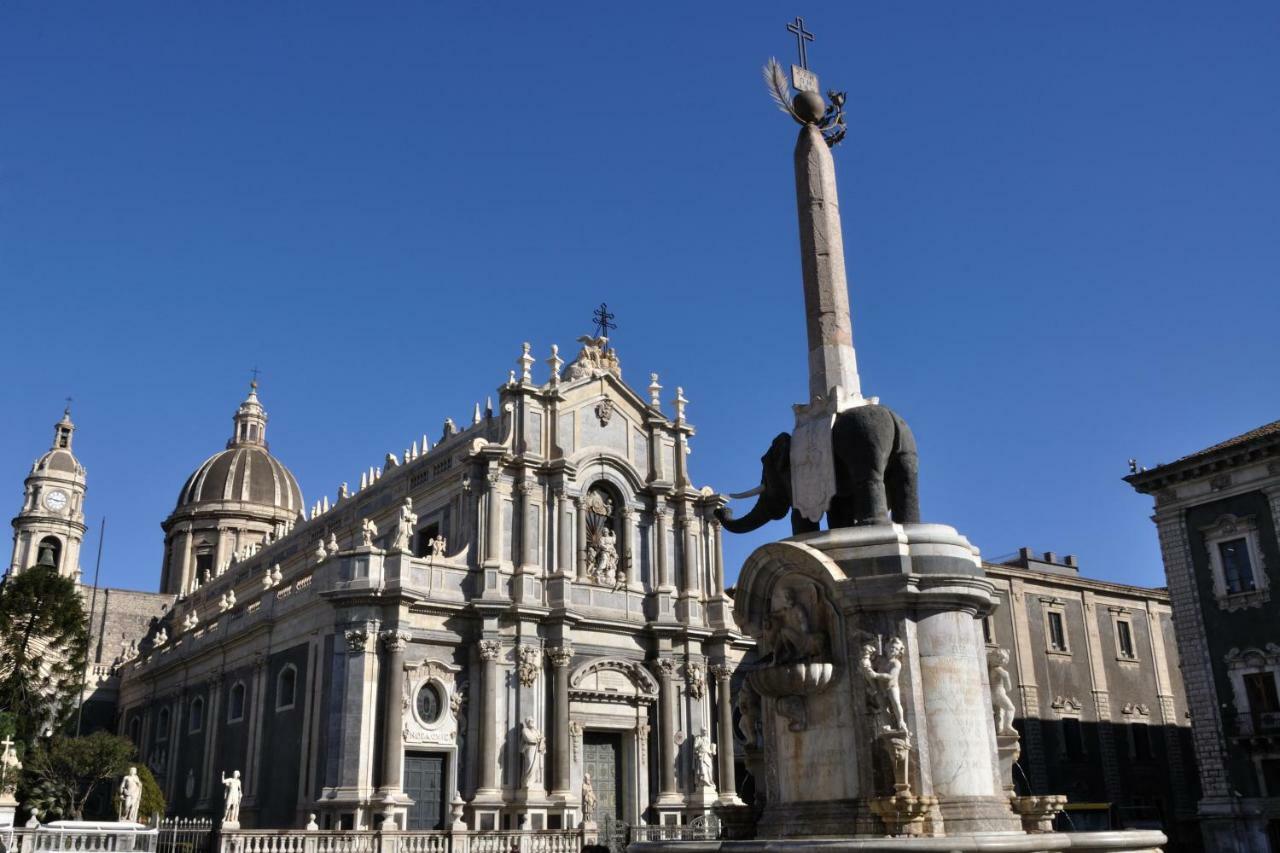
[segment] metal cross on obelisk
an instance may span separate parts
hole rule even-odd
[[[806,43],[814,41],[814,34],[805,30],[803,18],[797,16],[795,20],[787,25],[787,30],[796,35],[800,63],[800,67],[808,70]]]

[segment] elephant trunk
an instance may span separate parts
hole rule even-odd
[[[767,522],[780,519],[786,515],[788,507],[784,506],[780,509],[769,504],[766,499],[766,495],[762,494],[753,507],[743,518],[735,518],[731,510],[727,508],[720,508],[715,511],[715,515],[725,529],[736,534],[751,532],[761,527]]]

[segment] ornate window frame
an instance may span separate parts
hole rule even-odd
[[[466,698],[467,683],[456,680],[461,668],[438,660],[428,659],[420,662],[406,664],[404,671],[402,705],[402,733],[406,746],[421,745],[456,745]],[[417,697],[421,689],[430,687],[436,691],[441,704],[440,712],[434,720],[425,720],[418,714]]]
[[[1220,608],[1229,612],[1248,607],[1259,607],[1270,600],[1269,577],[1260,545],[1257,518],[1253,515],[1241,517],[1225,512],[1211,525],[1200,528],[1212,576],[1214,595]],[[1237,593],[1228,593],[1224,568],[1222,564],[1219,545],[1241,537],[1246,540],[1256,589]]]
[[[1058,750],[1059,758],[1070,761],[1082,761],[1088,758],[1089,752],[1084,734],[1083,723],[1083,705],[1073,696],[1056,696],[1051,704],[1051,708],[1057,720]],[[1080,755],[1072,755],[1067,747],[1067,736],[1066,729],[1068,720],[1074,721],[1078,728]]]
[[[1134,620],[1128,608],[1112,606],[1108,608],[1111,615],[1111,619],[1116,660],[1122,663],[1137,663],[1140,659],[1138,652],[1136,636],[1134,629]],[[1131,654],[1125,654],[1121,628],[1122,623],[1127,626]]]
[[[1046,653],[1050,655],[1067,656],[1072,656],[1072,646],[1069,635],[1069,622],[1067,617],[1065,600],[1054,597],[1042,597],[1040,601],[1042,606],[1044,638]],[[1060,619],[1062,631],[1062,648],[1056,648],[1053,643],[1052,620],[1052,614],[1056,614]]]
[[[1249,674],[1269,674],[1275,679],[1278,692],[1280,692],[1280,646],[1275,643],[1267,643],[1264,648],[1251,647],[1246,649],[1232,648],[1224,657],[1233,694],[1233,703],[1237,714],[1234,732],[1241,735],[1253,734],[1253,709],[1249,706],[1248,694],[1244,679]]]

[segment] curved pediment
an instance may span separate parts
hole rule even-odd
[[[578,667],[570,676],[570,689],[579,694],[586,694],[597,699],[633,699],[641,701],[656,699],[659,688],[656,680],[645,668],[641,662],[616,658],[597,658]]]

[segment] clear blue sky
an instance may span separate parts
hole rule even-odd
[[[653,369],[691,400],[695,480],[729,492],[757,482],[759,456],[806,391],[804,336],[790,157],[796,128],[770,104],[758,71],[770,54],[790,62],[795,46],[782,25],[799,12],[818,35],[810,56],[825,85],[848,89],[850,138],[836,152],[863,389],[901,411],[921,444],[924,516],[955,525],[993,558],[1025,545],[1080,555],[1085,574],[1138,583],[1164,583],[1148,501],[1121,483],[1127,457],[1163,462],[1276,418],[1280,260],[1280,6],[1273,2],[968,2],[755,4],[6,2],[0,7],[0,356],[0,497],[16,513],[30,461],[47,447],[65,395],[76,397],[77,450],[89,473],[89,525],[109,517],[103,582],[149,589],[158,584],[163,520],[190,470],[225,442],[251,366],[261,366],[272,450],[298,475],[308,501],[336,487],[494,392],[528,339],[541,360],[552,341],[569,350],[602,299],[618,313],[617,345],[627,379],[642,386]],[[754,545],[789,532],[784,522],[726,547],[733,572]],[[82,564],[92,571],[94,534]]]

